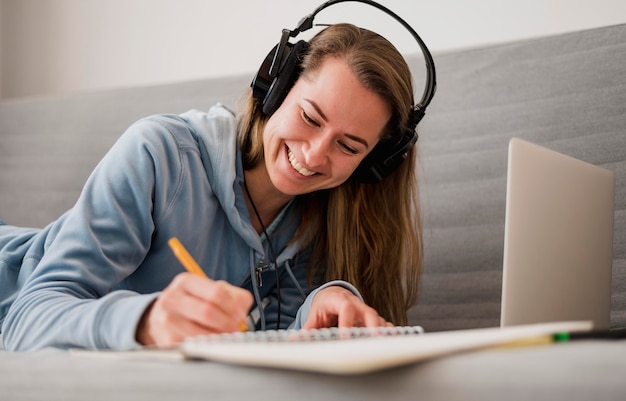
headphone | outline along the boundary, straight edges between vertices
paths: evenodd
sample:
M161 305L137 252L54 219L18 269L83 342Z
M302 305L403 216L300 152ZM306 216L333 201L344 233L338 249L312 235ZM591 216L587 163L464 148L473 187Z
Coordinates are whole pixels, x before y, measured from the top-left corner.
M422 40L412 27L396 14L387 8L371 0L331 0L322 4L310 14L304 17L293 30L283 29L280 41L267 55L251 84L253 97L261 102L263 114L270 116L277 110L298 78L301 71L300 64L310 45L304 39L294 43L289 42L290 37L295 37L300 33L312 28L314 17L322 10L332 5L347 1L354 1L372 6L386 13L405 27L417 42L425 59L426 67L426 85L420 102L411 106L407 126L399 132L392 135L390 139L381 140L364 159L354 172L352 177L362 183L372 183L379 182L393 172L407 158L408 153L418 140L416 126L424 116L426 108L434 96L436 88L436 78L434 62L428 49Z

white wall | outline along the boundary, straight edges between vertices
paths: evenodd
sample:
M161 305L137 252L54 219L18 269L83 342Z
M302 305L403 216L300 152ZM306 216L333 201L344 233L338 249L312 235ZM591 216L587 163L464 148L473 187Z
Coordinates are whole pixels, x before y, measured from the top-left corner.
M7 98L52 94L189 80L233 74L253 73L271 47L277 42L282 28L293 28L302 17L315 9L323 0L0 0L0 97ZM433 52L533 37L626 22L626 1L620 0L379 0L399 14L416 29ZM319 14L315 22L336 22L341 19L376 30L394 42L404 53L417 51L409 36L387 16L369 7L351 2L331 7Z

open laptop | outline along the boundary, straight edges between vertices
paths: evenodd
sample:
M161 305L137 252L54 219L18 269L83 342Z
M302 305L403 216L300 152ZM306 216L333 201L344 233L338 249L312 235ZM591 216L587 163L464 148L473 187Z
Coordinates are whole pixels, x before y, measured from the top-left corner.
M514 137L510 142L509 149L506 204L505 237L501 315L501 326L560 321L590 320L596 329L608 329L610 324L612 263L613 259L614 173L610 171Z

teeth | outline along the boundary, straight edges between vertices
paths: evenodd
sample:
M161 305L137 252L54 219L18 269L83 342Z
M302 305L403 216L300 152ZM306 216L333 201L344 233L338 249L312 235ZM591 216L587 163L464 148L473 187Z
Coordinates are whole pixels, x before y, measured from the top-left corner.
M300 165L300 163L298 162L290 149L288 149L288 158L290 163L292 167L302 175L307 176L311 176L315 174L315 172L307 169Z

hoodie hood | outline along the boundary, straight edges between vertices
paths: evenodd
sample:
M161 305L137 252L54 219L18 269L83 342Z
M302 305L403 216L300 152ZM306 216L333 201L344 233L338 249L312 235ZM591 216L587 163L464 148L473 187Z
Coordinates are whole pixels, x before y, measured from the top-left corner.
M216 197L225 211L231 224L254 250L260 253L264 252L261 240L249 222L249 215L242 190L244 175L239 149L237 145L237 126L235 114L220 103L205 112L190 110L180 116L190 125L198 143L207 177ZM234 171L232 168L234 163L236 167Z

